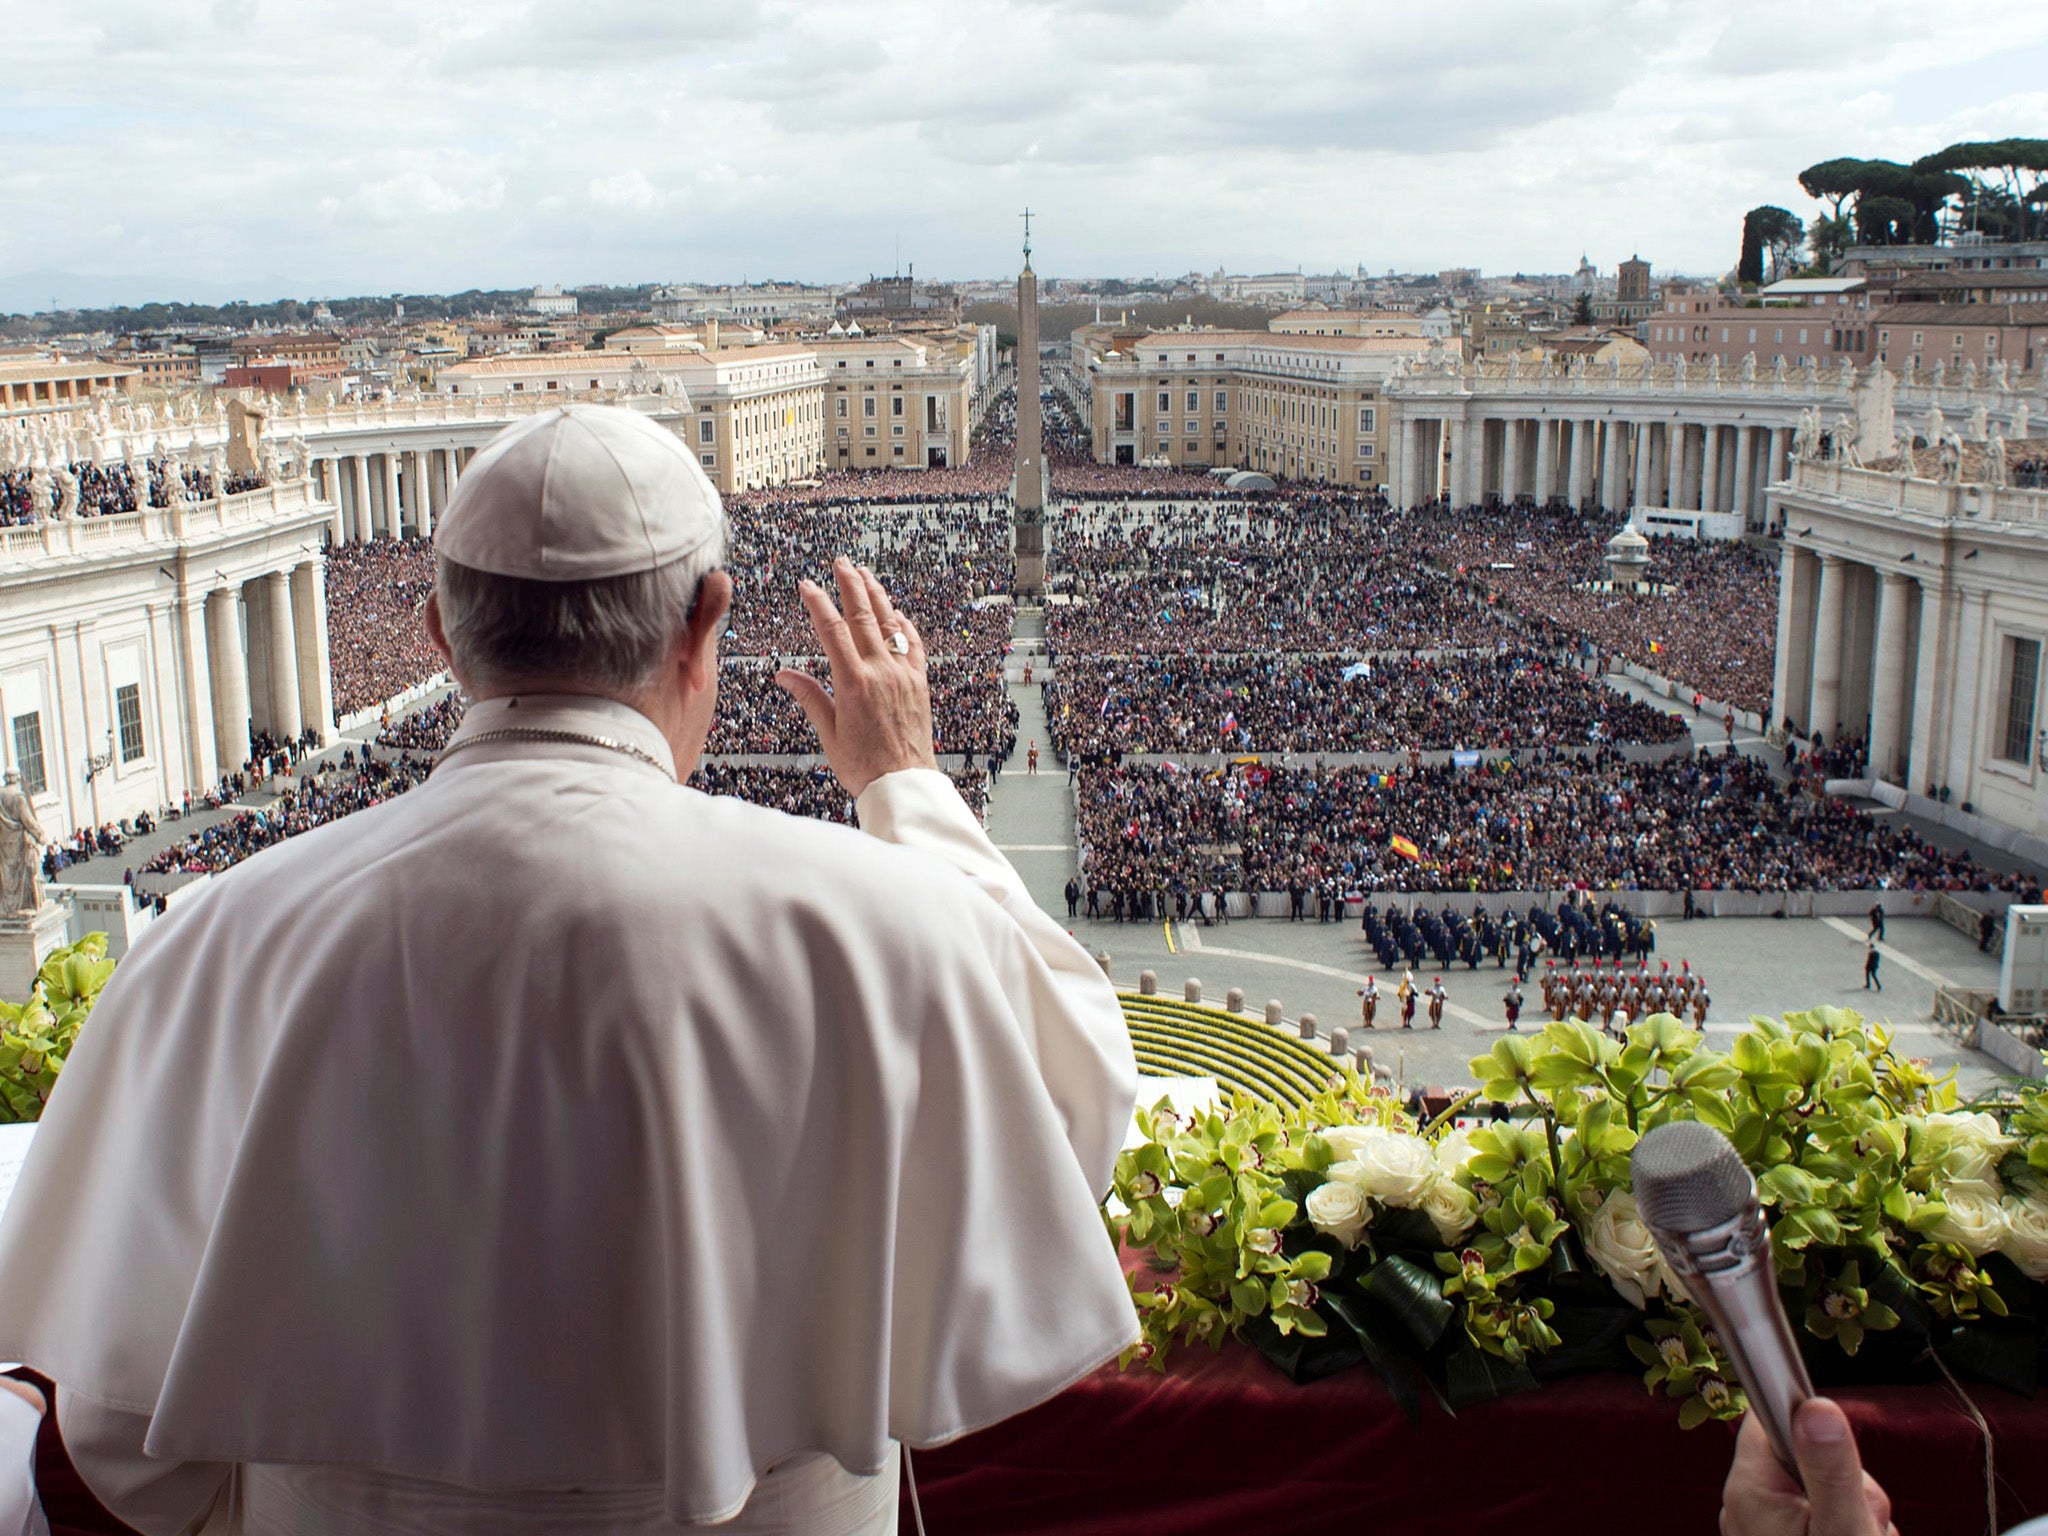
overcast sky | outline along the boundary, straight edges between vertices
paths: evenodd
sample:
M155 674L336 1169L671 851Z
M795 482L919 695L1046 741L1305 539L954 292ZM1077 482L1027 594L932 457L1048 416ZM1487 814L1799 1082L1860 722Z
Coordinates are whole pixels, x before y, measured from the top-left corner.
M0 279L111 278L63 301L137 297L304 296L583 282L860 277L903 261L936 278L1013 271L1023 205L1032 206L1041 273L1168 276L1194 268L1563 270L1586 251L1603 270L1638 250L1661 271L1718 272L1733 264L1744 209L1773 201L1809 216L1796 171L1838 153L1910 158L1960 138L2048 133L2048 5L2038 0L1871 0L1855 9L1805 0L1439 0L875 0L196 0L0 0Z

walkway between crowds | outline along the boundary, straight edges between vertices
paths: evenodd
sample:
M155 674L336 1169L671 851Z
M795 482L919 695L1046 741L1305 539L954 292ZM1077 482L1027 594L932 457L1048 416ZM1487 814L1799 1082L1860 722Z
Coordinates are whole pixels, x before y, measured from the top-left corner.
M1076 855L1072 794L1066 771L1050 749L1048 728L1039 683L1023 684L1021 663L1012 663L1009 691L1019 710L1017 742L992 793L987 818L991 838L1019 871L1033 897L1044 910L1065 921L1064 885L1074 871ZM1013 636L1019 656L1036 656L1044 633L1043 609L1027 605L1018 609ZM1039 769L1035 775L1028 771L1029 748L1034 741L1039 749Z

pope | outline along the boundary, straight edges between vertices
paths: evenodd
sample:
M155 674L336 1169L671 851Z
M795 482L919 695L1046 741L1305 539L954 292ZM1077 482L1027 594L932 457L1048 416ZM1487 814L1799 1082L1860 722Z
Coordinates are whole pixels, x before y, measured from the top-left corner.
M1097 1211L1137 1096L1134 1057L1112 988L1084 949L1038 908L934 761L926 655L915 622L850 560L801 594L830 678L781 673L860 816L854 831L683 788L710 731L731 592L723 508L687 445L632 410L572 404L514 426L476 455L436 528L436 586L422 617L472 706L424 786L253 857L151 927L111 980L52 1097L0 1232L0 1352L54 1379L57 1421L87 1485L139 1531L652 1532L723 1521L730 1532L893 1532L900 1447L940 1443L1044 1400L1138 1339L1135 1313Z

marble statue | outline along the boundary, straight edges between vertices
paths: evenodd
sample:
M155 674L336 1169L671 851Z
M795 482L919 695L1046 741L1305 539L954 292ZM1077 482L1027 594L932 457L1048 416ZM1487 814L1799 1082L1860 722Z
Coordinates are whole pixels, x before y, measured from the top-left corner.
M2005 487L2009 482L2006 439L1994 428L1988 437L1986 463L1986 482L1995 487Z
M1673 381L1675 386L1683 387L1686 381L1687 373L1686 359L1682 355L1674 358L1673 363Z
M1966 358L1963 363L1962 372L1962 387L1969 390L1975 390L1979 384L1979 375L1975 360L1971 358Z
M1774 359L1773 372L1774 382L1781 386L1786 382L1788 375L1788 370L1785 356L1781 353Z
M1946 360L1937 358L1932 368L1930 376L1930 387L1937 390L1945 388L1946 378Z
M1808 461L1818 455L1821 428L1818 409L1810 407L1802 411L1794 430L1790 450L1790 458L1796 462Z
M48 516L55 500L54 486L47 464L39 459L30 469L28 480L30 506L37 521L41 522Z
M1721 385L1721 359L1717 353L1710 358L1708 368L1708 384L1710 389L1718 390Z
M2010 392L2009 373L2007 363L2002 359L1995 359L1988 366L1990 387L2000 392Z
M1855 365L1851 359L1843 357L1840 364L1840 383L1844 392L1853 393L1856 386L1857 377Z
M1740 380L1746 386L1754 383L1757 376L1756 357L1753 351L1745 354L1740 367Z
M1820 385L1820 370L1817 358L1809 356L1803 368L1804 381L1808 389L1817 391Z
M70 521L76 514L80 499L80 489L78 479L72 472L68 463L60 462L52 466L51 476L56 488L56 502L50 516L56 521Z
M1969 435L1971 441L1984 441L1989 437L1988 410L1984 405L1980 404L1972 409L1969 421Z
M0 780L0 920L33 914L44 905L41 865L48 839L22 786L20 772L9 769Z
M1893 454L1901 465L1901 473L1907 475L1917 474L1913 433L1904 422L1896 424Z
M1945 416L1937 401L1930 404L1922 437L1929 446L1938 447L1947 432Z
M1511 382L1520 380L1520 357L1518 353L1510 353L1508 360L1506 377Z
M1962 457L1962 441L1958 434L1950 430L1944 434L1939 443L1939 455L1942 479L1949 483L1959 483L1961 479Z
M1622 379L1622 365L1618 353L1609 355L1608 362L1609 381L1615 386L1619 386Z
M1871 371L1855 394L1855 433L1857 450L1862 462L1872 462L1885 456L1895 440L1895 386L1890 372L1880 364Z
M1833 460L1852 468L1861 468L1864 462L1860 447L1858 424L1852 416L1846 413L1839 415L1830 436Z
M2024 440L2030 435L2030 405L2024 398L2015 404L2011 413L2012 429L2011 436L2016 440Z

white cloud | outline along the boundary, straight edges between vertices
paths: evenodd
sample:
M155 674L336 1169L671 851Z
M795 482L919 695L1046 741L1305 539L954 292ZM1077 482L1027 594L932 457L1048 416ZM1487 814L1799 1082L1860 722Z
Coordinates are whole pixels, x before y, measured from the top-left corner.
M1020 207L1038 209L1038 259L1045 272L1171 273L1225 264L1558 270L1588 251L1603 267L1636 250L1664 269L1719 271L1732 262L1742 210L1765 201L1812 213L1794 178L1806 164L1841 153L1909 158L1959 139L2048 129L2048 12L2034 0L1875 0L1851 27L1832 8L1736 0L1705 9L1665 0L1263 0L868 0L858 8L809 0L500 0L221 0L182 12L157 0L0 0L10 64L0 154L0 270L45 262L29 230L97 230L92 269L158 275L166 293L294 273L309 293L778 274L843 280L910 258L930 274L998 274L1014 264Z

